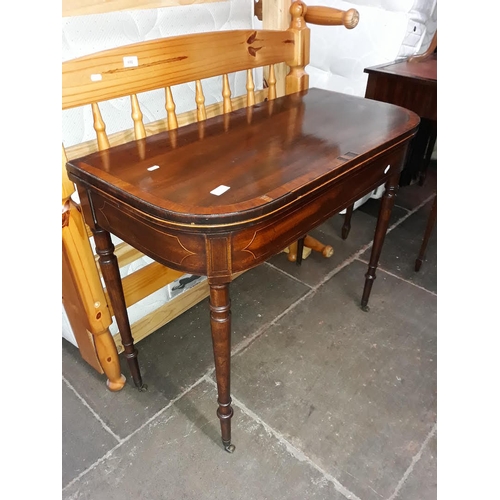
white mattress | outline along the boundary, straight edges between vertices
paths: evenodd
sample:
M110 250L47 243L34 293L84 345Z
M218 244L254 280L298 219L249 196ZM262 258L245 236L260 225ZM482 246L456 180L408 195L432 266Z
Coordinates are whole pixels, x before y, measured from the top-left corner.
M62 57L63 61L111 48L163 37L199 32L239 29L247 29L252 27L252 4L247 0L231 0L226 1L147 10L139 10L63 18L62 23ZM63 111L62 120L62 130L63 142L66 147L95 138L90 107L79 108ZM131 127L130 108L130 99L127 97L102 103L100 107L108 134ZM139 98L145 124L163 118L166 114L164 106L164 92L159 90L141 94ZM195 108L194 91L194 83L172 87L172 91L176 105L176 112L181 113ZM222 100L221 93L221 77L203 80L203 87L206 105ZM241 72L230 76L230 83L234 96L245 92L245 75Z
M368 75L363 72L365 68L407 57L424 51L429 45L437 25L437 0L360 0L353 2L338 0L314 0L314 5L325 5L345 10L356 8L361 16L355 29L349 30L342 27L334 27L311 25L311 55L308 70L310 77L310 86L323 88L364 97Z
M360 96L364 95L367 79L364 68L422 52L427 48L437 27L437 0L360 0L355 2L315 0L311 4L326 5L342 9L356 8L360 14L359 25L351 31L341 27L311 26L311 58L307 70L310 75L310 86L328 89ZM221 2L146 10L140 10L67 18L62 19L62 55L63 61L109 48L162 37L188 33L235 29L261 28L263 24L253 16L253 2L246 0L230 0ZM76 109L63 111L62 122L63 143L66 147L95 138L90 109ZM111 133L130 127L130 101L126 98L107 102L100 107L107 126L107 132ZM154 293L128 309L130 320L132 324L176 295L174 283ZM162 90L139 95L145 123L165 117L164 96ZM178 114L194 108L194 83L172 88ZM221 100L221 78L202 81L207 105ZM229 77L234 96L244 93L245 75L241 73ZM62 336L77 345L66 314L63 307ZM120 270L122 278L152 261L146 257ZM110 327L112 335L118 332L115 322ZM378 189L371 194L375 197L380 196L384 190ZM260 74L256 73L256 87L261 85ZM115 244L121 240L113 237Z
M110 48L152 39L189 33L252 28L253 6L248 0L231 0L219 2L172 7L159 9L139 10L62 18L62 60L64 61ZM63 142L66 147L95 138L90 107L62 111L62 132ZM109 101L100 105L101 112L106 123L106 132L110 134L131 127L130 102L128 98ZM178 284L174 283L157 291L139 302L128 308L129 318L132 324L154 310L180 292L173 289ZM164 91L154 91L141 94L139 98L145 123L165 118ZM194 91L194 83L172 87L172 91L176 105L176 112L180 113L195 108ZM221 91L221 77L202 81L206 105L222 100ZM245 74L239 73L228 75L233 95L245 94ZM121 277L126 276L150 263L151 259L145 257L120 269ZM76 346L78 346L63 306L62 336ZM111 334L116 334L118 329L114 321L110 328ZM256 72L255 82L257 89L261 83ZM121 241L113 236L113 241L116 245Z

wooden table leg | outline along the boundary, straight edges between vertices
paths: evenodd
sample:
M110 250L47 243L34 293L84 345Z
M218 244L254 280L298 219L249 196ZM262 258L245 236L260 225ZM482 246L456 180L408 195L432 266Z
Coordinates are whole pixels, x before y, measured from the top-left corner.
M365 283L361 303L361 307L364 311L368 311L368 302L373 282L377 278L375 273L379 260L383 244L388 227L389 222L396 195L398 188L400 174L398 170L387 181L381 203L375 233L374 240L367 273L365 275Z
M215 367L218 396L218 404L217 415L220 421L222 442L225 450L232 454L235 448L231 443L231 419L233 415L233 410L231 406L230 387L231 331L231 317L229 291L229 283L221 284L214 284L209 281L210 293L210 315Z
M298 240L297 241L297 249L296 260L296 264L300 266L302 261L303 256L304 244L305 237L303 237Z
M344 223L343 223L341 235L344 240L348 237L351 227L351 220L354 207L354 204L353 204L346 208L346 213L344 217Z
M436 221L437 211L437 196L435 196L431 210L428 218L426 227L423 239L419 253L417 258L415 262L415 271L417 272L419 271L425 257L426 250L428 242Z
M430 164L433 152L437 137L437 122L432 122L429 136L423 160L423 166L419 174L418 184L422 187L424 183L427 175L428 168Z
M114 247L109 232L97 227L92 229L96 247L96 252L99 256L99 262L101 270L103 276L119 330L125 354L133 380L137 388L141 391L147 390L147 386L143 383L137 358L138 352L134 345L134 341L131 332L117 259L114 253Z

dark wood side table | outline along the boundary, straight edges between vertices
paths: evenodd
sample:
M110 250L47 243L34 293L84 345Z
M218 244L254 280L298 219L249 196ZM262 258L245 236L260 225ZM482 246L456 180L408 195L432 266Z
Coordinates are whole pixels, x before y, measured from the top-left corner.
M230 420L233 414L230 395L231 314L229 285L235 274L257 266L301 237L346 206L382 183L386 184L362 297L362 305L367 305L408 145L417 130L420 118L410 111L384 103L317 89L309 89L203 121L97 152L69 162L67 166L68 175L77 185L85 218L93 232L101 268L121 335L129 339L131 370L137 387L143 385L129 324L119 271L110 232L164 265L187 273L207 276L210 289L210 319L218 393L218 411L224 448L232 452Z
M437 54L433 53L421 60L410 62L406 60L386 63L365 69L368 79L365 97L371 99L397 105L417 113L421 119L419 129L410 146L407 159L398 185L403 186L409 185L417 177L420 185L424 183L426 174L431 158L437 135ZM342 238L346 239L350 230L353 205L350 205L347 209L342 230Z
M412 62L404 61L381 65L365 69L365 72L369 74L365 97L376 100L395 104L411 110L420 115L421 121L419 129L412 143L407 163L403 169L400 181L401 186L408 185L417 175L419 183L423 184L430 161L437 134L437 54L432 54L426 60Z

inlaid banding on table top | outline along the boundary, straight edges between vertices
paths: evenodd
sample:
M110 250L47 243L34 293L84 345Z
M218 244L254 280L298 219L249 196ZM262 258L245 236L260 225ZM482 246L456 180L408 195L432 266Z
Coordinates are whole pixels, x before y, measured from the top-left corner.
M172 145L169 130L138 141L133 141L68 162L68 170L82 180L113 194L125 203L137 202L137 208L146 208L149 213L173 222L200 224L232 223L262 216L278 209L362 162L414 133L419 120L417 115L400 107L385 105L366 99L312 88L253 106L252 119L248 124L246 109L231 112L229 126L222 115L204 121L204 136L200 139L197 123L176 129L176 147ZM209 192L221 184L231 188L220 196L214 196ZM159 169L148 170L152 165L159 165ZM338 160L339 155L350 161ZM355 151L358 156L349 158Z
M207 230L216 232L220 229L234 229L238 227L258 224L263 221L293 209L296 201L292 200L285 204L280 204L279 208L273 209L264 215L233 222L228 220L221 223L212 223L208 221L203 224L187 223L181 223L174 220L155 216L154 207L150 207L150 212L145 219L145 213L128 203L124 203L109 194L104 194L97 188L92 188L92 199L97 200L104 205L109 203L110 207L132 216L134 220L141 221L145 224L157 228L158 233L166 231L180 231L184 233L186 229L194 233L201 234ZM356 163L352 170L363 171L367 167L378 172L381 166L386 166L389 162L395 169L401 160L401 146L405 144L406 139L402 139L390 148L364 160ZM325 189L329 189L331 185L342 181L343 176L350 175L351 169L350 167L330 181L319 185L309 191L309 197L314 197ZM379 182L367 191L374 190L382 181L377 175ZM101 198L101 195L105 195L106 199ZM360 197L367 193L361 193ZM86 184L83 180L82 185Z

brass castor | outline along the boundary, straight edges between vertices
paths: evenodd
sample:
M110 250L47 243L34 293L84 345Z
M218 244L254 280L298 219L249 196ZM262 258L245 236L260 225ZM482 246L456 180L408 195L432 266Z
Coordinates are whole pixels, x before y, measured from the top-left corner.
M148 387L147 384L144 384L140 387L138 387L138 391L141 392L146 392L148 391Z
M227 451L229 453L233 453L235 449L235 446L229 442L229 443L226 444L223 440L223 444L225 451Z

